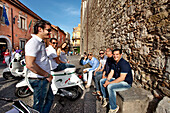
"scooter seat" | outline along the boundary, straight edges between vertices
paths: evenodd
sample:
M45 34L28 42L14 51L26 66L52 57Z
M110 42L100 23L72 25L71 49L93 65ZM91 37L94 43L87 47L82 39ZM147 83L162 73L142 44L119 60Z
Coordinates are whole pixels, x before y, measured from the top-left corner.
M54 75L61 75L75 72L76 68L67 68L61 71L56 71L58 72L51 71L51 74Z

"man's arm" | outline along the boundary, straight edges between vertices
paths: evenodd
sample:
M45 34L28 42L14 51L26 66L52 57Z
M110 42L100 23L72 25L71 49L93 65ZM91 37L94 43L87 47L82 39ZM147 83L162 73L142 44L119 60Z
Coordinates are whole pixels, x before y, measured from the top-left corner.
M101 62L96 70L95 70L94 75L95 77L96 72L99 71L102 65Z
M49 73L48 73L36 64L35 61L36 57L30 56L25 56L26 63L26 67L33 72L39 75L46 77L48 77ZM50 83L53 77L51 74L50 77L46 79L49 81Z
M118 83L125 80L126 75L128 74L126 73L121 73L120 76L121 77L119 77L113 81L109 82L109 81L103 85L105 86L103 87L107 87L107 85L114 83Z
M102 77L102 79L106 78L105 73L106 75L106 71L104 71Z

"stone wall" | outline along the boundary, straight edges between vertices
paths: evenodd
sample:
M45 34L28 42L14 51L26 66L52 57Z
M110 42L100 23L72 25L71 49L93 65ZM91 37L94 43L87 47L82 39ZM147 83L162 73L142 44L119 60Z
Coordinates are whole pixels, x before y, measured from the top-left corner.
M146 89L151 90L159 89L158 92L161 91L163 95L167 95L170 96L169 92L170 84L170 15L169 17L170 9L170 0L88 0L83 0L81 10L81 46L82 44L81 51L91 51L98 56L98 51L101 49L105 49L109 47L116 48L123 48L123 57L130 62L132 68L134 73L134 78L135 82Z

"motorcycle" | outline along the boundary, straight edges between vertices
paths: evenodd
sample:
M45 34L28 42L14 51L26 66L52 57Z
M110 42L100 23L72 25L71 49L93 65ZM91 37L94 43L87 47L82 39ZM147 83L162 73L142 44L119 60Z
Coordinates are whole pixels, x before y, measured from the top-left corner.
M20 100L16 101L10 99L4 98L0 98L0 100L7 101L7 102L11 102L14 104L12 105L14 108L6 112L7 113L38 113L40 112L30 107Z
M57 95L68 98L70 100L75 100L80 97L83 93L84 88L83 84L82 77L81 75L77 75L75 72L76 68L66 68L66 69L61 71L55 72L51 71L51 73L53 77L51 87L54 95ZM16 84L15 96L19 97L23 98L29 96L33 93L33 89L29 83L28 77L27 76L29 72L29 71L27 68L25 71L25 79L20 82Z
M14 57L11 61L8 67L3 70L3 77L7 80L15 78L19 78L17 77L22 78L24 77L24 73L25 71L24 70L26 69L25 64L25 59L22 60L21 57L22 56L18 53L16 53Z

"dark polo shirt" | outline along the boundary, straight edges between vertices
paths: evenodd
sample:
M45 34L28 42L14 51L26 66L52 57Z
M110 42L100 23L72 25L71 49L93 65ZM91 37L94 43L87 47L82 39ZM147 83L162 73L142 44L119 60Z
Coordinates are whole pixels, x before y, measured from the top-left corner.
M124 81L128 83L130 85L132 85L133 80L132 73L130 65L127 61L122 58L121 58L117 64L115 63L113 64L111 69L115 70L114 71L114 72L113 78L117 78L121 76L119 75L122 73L127 73L127 74Z

